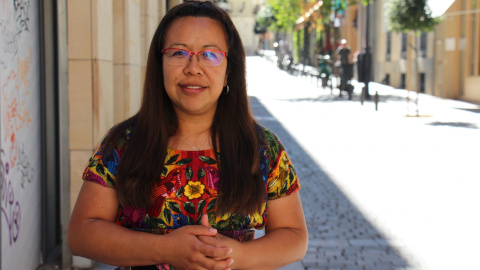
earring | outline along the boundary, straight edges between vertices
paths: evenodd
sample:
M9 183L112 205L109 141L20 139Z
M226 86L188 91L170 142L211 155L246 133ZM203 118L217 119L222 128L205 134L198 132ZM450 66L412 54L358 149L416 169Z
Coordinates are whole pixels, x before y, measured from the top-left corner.
M226 92L223 94L226 95L229 93L229 87L230 86L226 85Z

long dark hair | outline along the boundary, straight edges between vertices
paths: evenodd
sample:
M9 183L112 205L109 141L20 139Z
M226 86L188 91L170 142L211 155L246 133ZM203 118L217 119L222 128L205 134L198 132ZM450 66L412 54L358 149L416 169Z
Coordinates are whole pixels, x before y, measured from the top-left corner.
M152 186L160 180L162 165L165 161L169 138L177 132L178 120L171 101L165 92L163 73L163 56L161 51L164 45L166 34L170 26L176 19L184 17L206 17L220 22L226 29L228 49L227 65L229 92L220 96L211 128L211 137L219 162L220 180L216 210L218 214L232 213L243 214L253 214L260 211L263 203L265 188L260 171L259 136L261 130L250 113L246 87L245 54L240 37L228 14L210 2L190 1L174 7L163 17L155 33L149 50L143 94L142 104L137 114L117 125L106 139L105 155L109 154L121 138L127 128L134 126L134 132L127 145L117 169L116 188L120 204L136 207L148 207L152 202Z

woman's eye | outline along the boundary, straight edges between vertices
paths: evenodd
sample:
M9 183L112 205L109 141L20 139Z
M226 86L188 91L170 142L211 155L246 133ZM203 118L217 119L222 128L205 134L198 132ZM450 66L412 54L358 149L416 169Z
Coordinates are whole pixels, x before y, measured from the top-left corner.
M202 54L203 57L210 59L217 59L218 57L215 53L215 52L208 51L204 51Z
M174 51L172 54L172 56L185 56L187 54L186 51L178 50L179 51Z

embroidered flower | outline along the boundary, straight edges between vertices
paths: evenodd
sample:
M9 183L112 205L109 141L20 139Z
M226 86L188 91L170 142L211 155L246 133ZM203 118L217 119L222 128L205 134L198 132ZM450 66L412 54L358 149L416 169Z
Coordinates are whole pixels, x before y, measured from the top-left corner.
M117 166L120 161L120 159L117 150L115 150L107 157L105 157L103 161L106 166L106 167L110 173L114 176L116 176Z
M262 226L264 223L264 217L266 205L266 203L265 201L262 205L262 208L260 213L257 212L251 216L250 217L251 224L252 224L255 226Z
M155 266L160 270L175 270L175 269L173 266L171 269L170 265L166 264L163 264Z
M212 189L218 190L219 180L219 176L218 169L212 166L207 166L206 169L207 186Z
M141 224L144 220L146 213L144 208L135 209L135 208L129 206L125 206L124 209L125 222L134 228L138 228L141 227Z
M205 185L204 185L200 182L196 181L198 182L189 181L184 190L184 194L187 198L191 200L192 199L200 198L203 193L204 193Z
M173 221L173 225L172 229L176 229L186 225L188 225L188 221L187 217L181 214L177 214L172 216Z

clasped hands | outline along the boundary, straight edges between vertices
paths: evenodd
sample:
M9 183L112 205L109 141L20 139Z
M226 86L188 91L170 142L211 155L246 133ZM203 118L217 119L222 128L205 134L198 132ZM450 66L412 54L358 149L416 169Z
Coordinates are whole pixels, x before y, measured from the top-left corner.
M201 219L201 225L192 225L183 227L175 230L164 236L173 237L172 241L179 244L170 250L169 264L181 270L230 270L234 261L240 252L241 244L240 242L220 234L208 222L208 217L205 213Z

